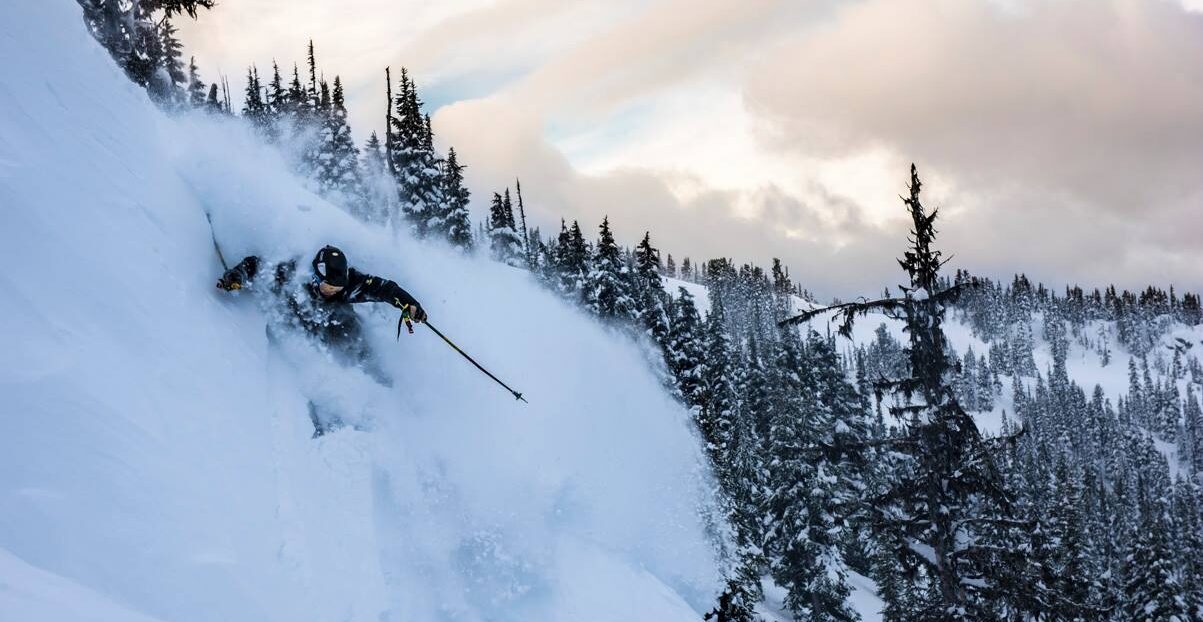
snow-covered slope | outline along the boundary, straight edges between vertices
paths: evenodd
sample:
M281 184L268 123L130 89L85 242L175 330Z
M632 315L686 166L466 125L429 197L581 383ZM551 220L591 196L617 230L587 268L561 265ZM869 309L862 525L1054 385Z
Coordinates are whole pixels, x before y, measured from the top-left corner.
M1096 385L1102 388L1105 397L1116 403L1129 389L1128 367L1133 355L1121 346L1115 345L1108 363L1104 364L1095 348L1085 348L1077 339L1071 339L1066 359L1067 375L1089 394ZM970 348L979 355L989 352L989 345L976 335L960 313L949 313L943 326L951 348L962 355ZM903 329L904 322L873 312L854 323L851 344L864 345L873 342L877 327L884 324L891 335L904 344L909 338ZM999 433L1005 413L1014 416L1010 376L1004 376L1003 389L995 398L993 410L972 413L980 429L990 433ZM1160 337L1149 358L1166 357L1178 340L1203 345L1203 326L1187 326L1174 323ZM1035 337L1033 355L1037 370L1046 375L1053 365L1053 349L1039 332L1043 321L1042 313L1036 313L1030 323ZM1094 336L1102 329L1115 343L1117 330L1114 322L1093 321L1085 333ZM836 330L830 316L821 316L808 323L816 331ZM1190 357L1201 358L1197 348L1184 354L1184 364ZM1031 390L1035 378L1024 377L1020 380ZM1184 394L1187 380L1179 380L1179 391ZM1176 468L1175 459L1170 459L1171 469Z
M277 156L234 123L202 118L169 119L155 110L84 31L72 0L0 2L0 56L9 60L0 89L0 324L6 351L0 369L0 620L693 620L711 604L719 582L702 513L709 507L704 462L685 412L665 397L637 350L541 291L519 272L365 227L302 189ZM438 327L529 397L530 406L514 402L423 328L394 343L392 314L361 308L372 342L396 386L387 389L302 342L268 347L263 313L251 294L223 294L212 286L220 271L203 210L210 210L226 255L308 256L324 242L342 246L358 268L398 279L424 303ZM355 424L314 440L306 406L311 399Z
M671 277L664 277L664 286L666 291L675 298L679 294L679 289L684 288L694 299L695 305L703 315L707 314L710 308L710 292L706 285ZM800 313L818 308L820 306L798 296L791 295L792 313Z

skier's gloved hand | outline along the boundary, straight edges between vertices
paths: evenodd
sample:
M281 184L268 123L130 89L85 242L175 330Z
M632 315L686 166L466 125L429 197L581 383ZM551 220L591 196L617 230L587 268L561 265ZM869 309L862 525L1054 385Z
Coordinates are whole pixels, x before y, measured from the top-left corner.
M239 269L235 268L226 272L216 283L217 287L226 291L233 291L242 289L243 285L243 274Z
M426 320L427 316L420 304L416 303L404 303L395 298L392 304L397 308L402 311L403 316L414 322L420 323Z

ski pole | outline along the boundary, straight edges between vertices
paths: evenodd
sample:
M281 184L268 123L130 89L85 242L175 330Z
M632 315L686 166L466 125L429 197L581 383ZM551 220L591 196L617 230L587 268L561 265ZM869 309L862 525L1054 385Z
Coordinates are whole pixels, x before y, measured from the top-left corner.
M221 264L224 270L228 272L229 270L228 266L216 237L216 235L211 216L207 209L204 211L205 215L209 225L211 236L216 253Z
M460 348L440 331L428 322L421 322L426 326L458 353L491 379L511 393L516 399L528 403L521 393L516 391L510 387L491 373ZM398 339L400 335L401 327L403 323L409 328L409 332L413 332L412 326L408 318L408 314L403 314L398 323Z

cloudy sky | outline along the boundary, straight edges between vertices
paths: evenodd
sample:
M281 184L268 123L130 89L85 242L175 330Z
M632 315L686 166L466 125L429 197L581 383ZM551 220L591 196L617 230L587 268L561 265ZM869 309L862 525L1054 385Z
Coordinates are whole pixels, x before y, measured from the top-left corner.
M306 41L314 38L320 68L346 82L353 129L361 137L384 126L384 66L407 67L417 80L441 147L454 146L465 163L478 216L492 192L521 177L532 224L557 229L560 218L579 219L593 231L607 213L624 243L632 244L649 228L659 245L679 258L724 256L764 264L779 255L803 284L824 298L876 292L902 278L893 260L904 246L907 229L901 200L910 161L919 164L928 204L941 208L941 247L956 256L951 265L1000 278L1021 271L1049 283L1136 286L1151 283L1203 290L1203 0L653 0L509 0L436 3L398 0L219 0L219 6L180 28L207 79L223 71L239 91L247 64L303 61Z

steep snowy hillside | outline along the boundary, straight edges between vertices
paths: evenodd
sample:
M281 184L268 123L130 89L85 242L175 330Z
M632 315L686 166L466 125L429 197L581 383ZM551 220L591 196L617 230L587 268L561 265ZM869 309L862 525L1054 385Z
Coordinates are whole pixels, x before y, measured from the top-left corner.
M711 605L720 583L710 539L708 477L687 413L666 397L636 348L544 293L520 272L368 228L304 190L276 155L235 124L206 118L169 119L156 110L83 30L76 2L0 3L0 57L10 60L0 91L0 237L7 267L0 271L0 322L7 348L0 375L0 620L692 620ZM269 346L264 315L252 292L226 294L212 287L220 269L204 214L208 210L228 260L255 252L272 257L309 256L325 242L340 245L359 269L396 278L422 302L440 328L528 397L530 405L517 403L424 329L393 342L394 315L386 309L359 309L393 388L383 387L300 339ZM314 440L307 409L311 400L353 424Z

